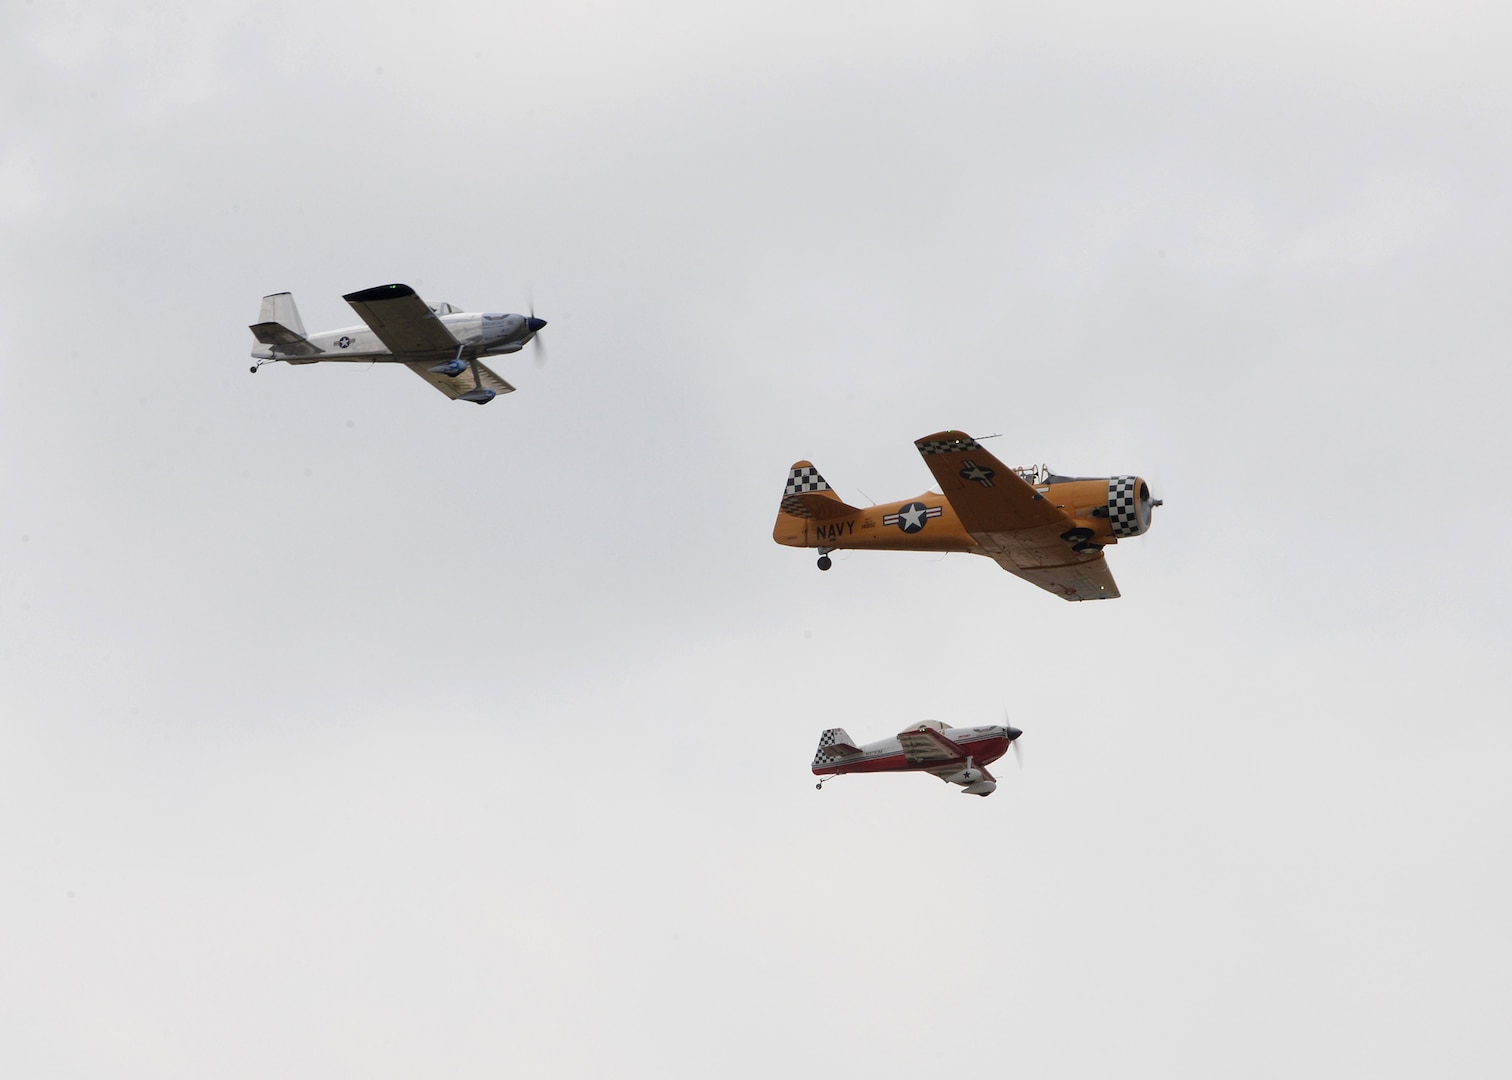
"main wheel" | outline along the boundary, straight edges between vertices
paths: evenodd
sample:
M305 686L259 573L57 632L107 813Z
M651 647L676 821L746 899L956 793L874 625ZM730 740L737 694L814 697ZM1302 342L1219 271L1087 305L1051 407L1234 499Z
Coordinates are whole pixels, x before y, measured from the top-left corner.
M818 570L827 571L832 567L832 560L827 556L821 556L817 561Z

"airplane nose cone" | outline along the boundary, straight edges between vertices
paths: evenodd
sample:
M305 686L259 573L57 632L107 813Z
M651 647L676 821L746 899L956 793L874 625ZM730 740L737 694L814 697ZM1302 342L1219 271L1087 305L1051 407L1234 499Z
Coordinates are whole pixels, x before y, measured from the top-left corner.
M1005 738L1010 742L1015 740L1022 735L1022 731L1007 725L1004 729Z
M544 328L547 324L546 320L534 317L529 317L526 321L527 328L532 334Z

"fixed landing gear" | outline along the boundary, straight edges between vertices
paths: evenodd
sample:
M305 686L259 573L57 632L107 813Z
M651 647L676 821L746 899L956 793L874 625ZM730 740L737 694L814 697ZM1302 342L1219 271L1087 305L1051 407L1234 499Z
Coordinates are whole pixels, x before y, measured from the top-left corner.
M827 571L832 567L832 562L828 554L834 548L819 547L819 557L817 561L817 566L820 571Z

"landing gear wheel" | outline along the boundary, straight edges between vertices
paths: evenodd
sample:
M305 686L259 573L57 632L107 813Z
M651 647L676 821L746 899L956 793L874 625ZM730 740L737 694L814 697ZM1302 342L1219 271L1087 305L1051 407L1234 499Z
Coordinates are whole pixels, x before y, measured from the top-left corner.
M820 783L816 783L816 790L822 790L823 784L821 781Z
M259 369L259 365L254 365L250 367L250 373L256 374Z
M828 571L832 565L832 560L827 556L821 556L817 561L817 566L820 571Z

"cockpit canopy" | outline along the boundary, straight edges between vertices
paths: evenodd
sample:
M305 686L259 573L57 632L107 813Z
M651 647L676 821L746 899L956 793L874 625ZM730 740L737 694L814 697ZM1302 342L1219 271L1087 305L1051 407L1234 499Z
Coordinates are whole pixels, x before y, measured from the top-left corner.
M435 303L431 303L427 305L438 317L447 315L459 312L461 309L448 302L443 301Z

